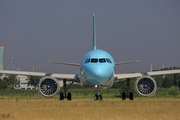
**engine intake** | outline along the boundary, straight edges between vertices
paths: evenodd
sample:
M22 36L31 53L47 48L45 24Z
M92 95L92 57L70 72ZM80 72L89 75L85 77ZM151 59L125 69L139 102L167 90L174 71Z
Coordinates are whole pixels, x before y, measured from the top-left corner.
M56 96L59 92L60 91L60 87L58 82L56 78L48 76L46 77L44 77L40 80L38 88L40 93L45 97L52 97Z
M150 76L145 75L140 77L135 81L135 90L138 95L146 97L148 96L152 96L156 93L157 87L156 81Z

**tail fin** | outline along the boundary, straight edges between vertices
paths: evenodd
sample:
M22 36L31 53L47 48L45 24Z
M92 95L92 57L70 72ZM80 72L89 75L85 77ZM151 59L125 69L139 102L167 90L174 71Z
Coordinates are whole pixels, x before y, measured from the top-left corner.
M93 14L93 50L96 50L96 31L95 18L95 14Z

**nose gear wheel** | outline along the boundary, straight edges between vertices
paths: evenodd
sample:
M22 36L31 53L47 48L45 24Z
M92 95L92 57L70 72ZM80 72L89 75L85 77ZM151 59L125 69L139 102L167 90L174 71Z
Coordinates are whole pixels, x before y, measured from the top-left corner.
M100 95L99 85L97 88L97 93L94 97L95 102L97 100L102 100L102 95Z

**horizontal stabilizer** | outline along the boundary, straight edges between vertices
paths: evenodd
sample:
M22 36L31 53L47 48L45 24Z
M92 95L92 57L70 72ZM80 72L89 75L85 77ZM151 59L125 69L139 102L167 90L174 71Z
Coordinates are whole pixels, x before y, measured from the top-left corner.
M138 60L134 61L130 61L124 62L115 63L115 65L120 65L125 64L134 63L141 62Z
M62 62L50 61L49 62L51 63L60 64L73 66L80 66L80 64L74 63L70 63Z

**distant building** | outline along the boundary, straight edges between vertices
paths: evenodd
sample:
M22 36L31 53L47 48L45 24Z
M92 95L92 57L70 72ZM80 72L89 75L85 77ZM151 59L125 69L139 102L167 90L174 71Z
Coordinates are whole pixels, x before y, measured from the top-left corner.
M3 58L4 46L0 46L0 70L3 70Z
M19 75L17 75L16 78L17 79L21 82L20 83L15 85L14 88L17 89L36 89L34 87L30 85L31 86L28 86L28 82L29 80L27 76Z
M14 89L35 89L34 86L30 86L32 85L28 86L28 81L30 81L28 77L29 76L17 75L16 74L16 78L19 82L19 84L16 84L14 87ZM6 76L7 78L11 75L7 75L3 74L4 75L0 76L1 79L4 79ZM36 87L36 89L37 89L37 88Z

